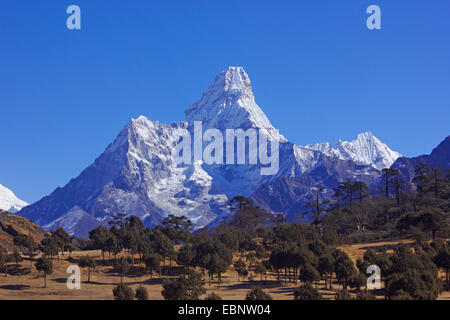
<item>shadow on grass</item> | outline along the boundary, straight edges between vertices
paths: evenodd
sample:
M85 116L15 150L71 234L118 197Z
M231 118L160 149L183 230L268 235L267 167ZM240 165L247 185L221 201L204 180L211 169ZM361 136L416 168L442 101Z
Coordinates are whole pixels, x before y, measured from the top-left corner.
M295 289L299 288L297 287L288 287L284 288L279 288L275 290L270 290L270 294L287 294L289 296L293 296L294 294ZM268 288L266 289L271 289L269 288Z
M127 276L123 278L123 283L129 285L161 285L164 279L162 278L154 278L152 279L148 278L144 280L140 281L133 281L132 278L130 282L130 278L127 274ZM120 284L120 275L116 274L113 274L111 278L116 280L112 282L104 282L100 281L92 280L88 283L87 280L82 282L86 284L97 285L115 285L113 286Z
M0 289L11 290L23 290L28 289L31 287L28 285L2 285L4 286L0 286Z
M222 286L228 290L245 289L250 289L254 287L260 287L264 289L269 289L279 287L282 285L279 281L275 280L268 280L266 281L247 281L243 283L238 283L230 285L226 285L226 283L222 284L224 285ZM289 288L286 289L289 290Z
M164 279L162 278L154 278L150 279L150 278L142 282L143 284L152 285L161 285Z
M66 283L68 278L53 278L51 279L50 280L57 283Z
M141 277L146 275L146 273L141 271L142 270L137 270L134 268L133 268L125 274L122 276L129 278L136 278ZM112 268L105 271L103 273L113 277L120 277L120 273L114 268Z
M12 269L8 270L8 275L17 276L21 276L26 275L30 273L30 269L28 268L20 268L13 267Z

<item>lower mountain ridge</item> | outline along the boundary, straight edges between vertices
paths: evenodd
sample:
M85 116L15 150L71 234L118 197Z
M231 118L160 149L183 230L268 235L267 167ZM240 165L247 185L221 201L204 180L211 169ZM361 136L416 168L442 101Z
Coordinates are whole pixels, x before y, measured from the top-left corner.
M398 158L392 165L391 168L398 169L405 182L410 183L415 175L415 171L418 167L418 163L423 163L429 167L434 168L450 169L450 136L448 136L434 149L433 149L430 155L423 155L411 158L403 157Z
M47 232L41 227L25 218L19 216L15 214L5 211L0 210L0 246L4 247L9 251L13 251L14 247L14 237L18 235L25 235L31 237L36 243L40 243L44 238Z

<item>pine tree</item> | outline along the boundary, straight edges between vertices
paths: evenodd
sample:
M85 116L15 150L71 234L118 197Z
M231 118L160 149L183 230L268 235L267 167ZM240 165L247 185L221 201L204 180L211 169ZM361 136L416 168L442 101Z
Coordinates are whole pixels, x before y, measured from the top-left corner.
M43 258L39 258L36 263L35 266L37 270L43 272L44 276L44 288L47 288L47 275L49 275L53 273L53 264L51 260L45 257L41 257Z
M118 274L119 273L121 281L121 284L123 284L123 276L127 274L130 269L130 264L126 258L124 257L122 257L117 263L116 261L115 268Z
M90 283L91 269L94 269L96 265L96 263L94 259L90 256L84 256L80 258L79 265L82 268L88 268L88 283Z

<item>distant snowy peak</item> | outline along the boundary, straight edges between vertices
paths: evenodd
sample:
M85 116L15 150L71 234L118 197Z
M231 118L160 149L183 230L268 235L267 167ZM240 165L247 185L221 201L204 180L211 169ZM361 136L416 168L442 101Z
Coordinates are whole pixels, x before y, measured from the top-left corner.
M16 196L12 191L0 184L0 209L6 211L13 213L14 213L18 211L24 207L28 205L29 204L22 200L16 197Z
M189 106L185 112L185 117L187 122L192 125L194 121L203 121L203 129L212 128L216 128L222 131L226 129L235 129L240 128L244 130L251 128L256 128L260 129L272 140L277 140L283 142L287 141L284 137L276 131L265 114L256 103L252 88L250 79L242 67L230 67L218 75L215 80L205 91L200 99Z
M369 165L379 170L389 167L402 155L399 153L390 149L387 145L383 143L370 132L359 133L355 140L349 142L339 140L335 148L328 142L304 146L307 148L321 152L328 156L334 156L344 160L351 160L359 164Z
M401 154L390 149L387 145L383 143L370 132L365 132L358 135L357 139L350 142L342 141L339 143L338 148L342 156L347 159L351 159L356 162L371 165L380 170L389 167L394 163L396 159L402 156Z

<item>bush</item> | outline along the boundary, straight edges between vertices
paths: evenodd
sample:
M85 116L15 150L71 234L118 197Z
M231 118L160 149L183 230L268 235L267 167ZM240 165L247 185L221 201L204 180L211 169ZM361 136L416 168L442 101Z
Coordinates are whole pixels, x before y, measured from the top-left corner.
M345 290L340 290L336 292L335 300L353 300L353 299L350 293L349 293Z
M371 292L365 291L360 291L356 296L356 300L375 300L375 296L370 293Z
M206 300L223 300L222 297L217 294L213 292L209 294L205 299Z
M257 287L255 287L247 293L246 300L273 300L271 296L272 295L270 295L262 290L261 288Z
M134 294L132 288L124 284L118 284L113 290L113 295L115 300L133 300L134 298Z
M316 288L314 288L308 283L298 288L294 291L294 300L321 300L322 298L319 292Z
M413 300L413 298L406 292L402 290L398 290L391 298L391 300Z
M142 286L140 286L136 289L135 298L138 300L148 300L148 292L146 288Z
M165 279L162 284L163 288L161 293L166 300L198 300L201 295L206 291L203 286L203 282L199 274L192 272L188 278L182 276L176 279Z

